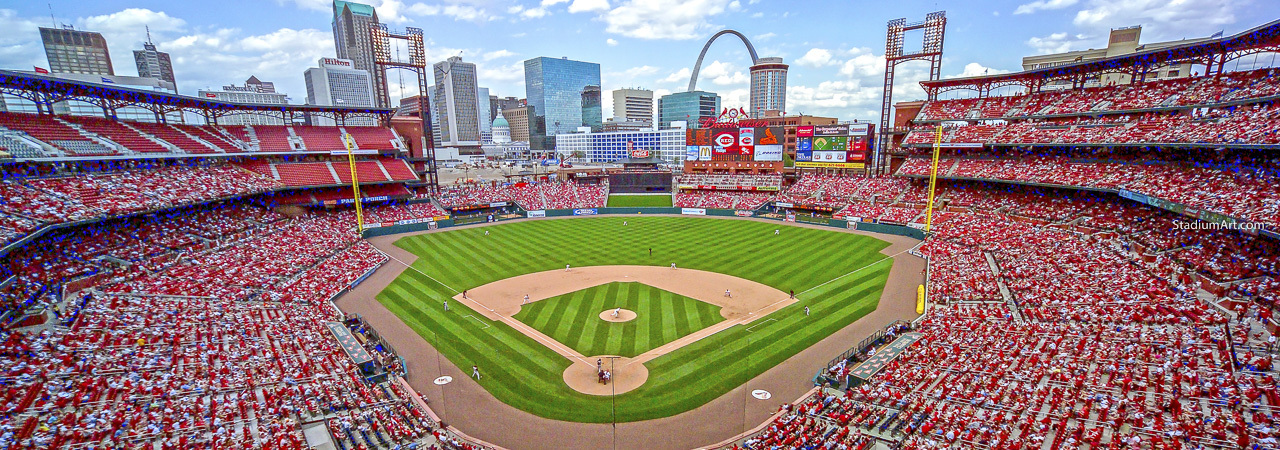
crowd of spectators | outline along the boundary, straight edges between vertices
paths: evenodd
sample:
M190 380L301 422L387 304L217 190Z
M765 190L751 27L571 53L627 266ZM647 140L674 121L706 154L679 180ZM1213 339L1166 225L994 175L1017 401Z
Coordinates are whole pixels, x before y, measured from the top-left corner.
M947 209L934 217L933 233L919 249L929 259L930 313L915 327L920 339L869 379L842 392L827 388L785 409L776 421L740 444L744 448L768 448L783 443L830 445L870 438L890 439L909 449L974 448L1009 449L1070 448L1275 448L1280 422L1280 400L1275 379L1273 334L1280 249L1272 239L1234 231L1178 231L1174 220L1193 220L1108 194L988 183L943 181L939 187L939 203ZM1231 287L1221 309L1199 289L1206 284Z
M944 158L939 163L939 177L988 179L1112 190L1125 190L1207 211L1273 226L1280 226L1280 166L1277 162L1247 157L1225 161L1209 161L1197 158L1175 159L1179 152L1166 152L1161 160L1140 159L1143 155L1090 154L1062 155L1032 155L1009 152L981 158ZM929 163L925 158L910 158L899 168L898 175L928 176Z
M324 420L339 448L389 448L403 443L435 441L452 449L470 446L438 428L403 385L396 382L366 383L323 324L344 319L328 301L388 259L354 233L354 212L345 209L290 217L244 202L199 206L57 230L6 256L3 276L16 279L2 291L7 313L24 307L22 294L37 292L38 301L53 310L53 326L37 332L0 331L0 392L7 410L0 420L0 448L58 448L71 447L132 448L208 446L212 448L307 448L301 424ZM440 212L427 203L371 208L371 216L407 219ZM380 361L397 361L374 343ZM386 367L393 375L399 368L396 362Z
M605 206L608 194L608 185L570 182L550 181L542 182L497 183L493 182L453 186L443 189L437 198L446 209L472 205L480 205L497 202L512 201L527 210L562 209L573 208L593 208Z
M1272 68L1245 71L1227 72L1220 76L1179 78L1078 89L1046 91L1028 95L1000 96L929 101L922 109L917 120L1008 119L1031 116L1046 116L1104 112L1150 110L1154 108L1191 107L1254 99L1266 99L1280 94L1280 70Z

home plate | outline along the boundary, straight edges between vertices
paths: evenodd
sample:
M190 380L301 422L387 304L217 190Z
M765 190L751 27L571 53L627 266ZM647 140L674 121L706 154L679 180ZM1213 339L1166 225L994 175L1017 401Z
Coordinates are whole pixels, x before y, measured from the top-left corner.
M766 400L771 398L771 393L767 391L763 390L753 390L751 393L752 396L760 400Z
M442 376L437 378L432 382L437 385L444 385L449 383L453 380L451 376Z

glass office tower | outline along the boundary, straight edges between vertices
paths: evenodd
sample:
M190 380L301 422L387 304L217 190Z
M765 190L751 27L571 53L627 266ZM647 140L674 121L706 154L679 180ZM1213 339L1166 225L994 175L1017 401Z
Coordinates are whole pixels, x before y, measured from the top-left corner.
M533 115L529 118L530 138L530 148L536 150L550 150L555 148L555 135L574 132L581 126L599 127L603 120L599 106L584 109L582 101L588 86L594 86L598 97L600 82L600 64L558 58L539 57L525 61L525 74L527 105L532 108ZM584 117L584 112L588 115L595 117Z

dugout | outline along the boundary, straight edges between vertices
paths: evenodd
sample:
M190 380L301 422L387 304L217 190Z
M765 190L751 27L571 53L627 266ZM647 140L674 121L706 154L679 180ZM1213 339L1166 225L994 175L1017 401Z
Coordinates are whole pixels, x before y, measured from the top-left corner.
M519 207L513 202L502 201L483 204L466 205L450 209L455 225L462 225L487 222L495 222L514 218L523 217Z

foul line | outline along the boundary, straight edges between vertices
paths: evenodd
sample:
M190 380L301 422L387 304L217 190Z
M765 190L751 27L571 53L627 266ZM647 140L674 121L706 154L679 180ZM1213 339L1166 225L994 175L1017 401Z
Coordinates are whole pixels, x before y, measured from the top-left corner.
M907 249L889 256L887 256L845 274L839 276L801 292L800 294L803 294L835 281L866 269L886 260L888 260L905 253L909 252L912 249Z
M752 329L758 326L762 325L771 321L776 321L776 319L772 318L767 318L769 319L760 322L747 328L747 332L752 332Z
M377 249L389 258L401 264L407 268L415 271L443 286L457 294L461 292L422 271L386 252L379 249Z
M486 329L490 327L491 326L487 324L472 315L469 314L462 317L466 318L470 318L477 321L478 322L484 327L480 329Z

